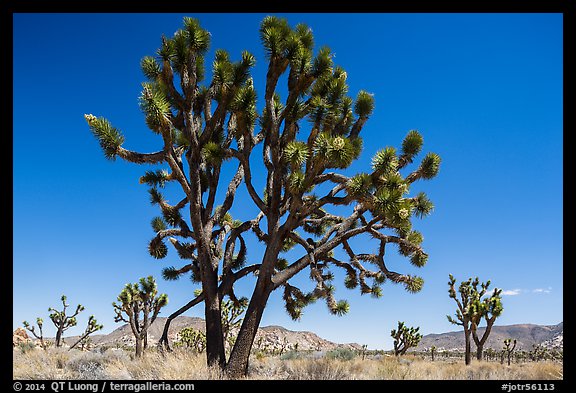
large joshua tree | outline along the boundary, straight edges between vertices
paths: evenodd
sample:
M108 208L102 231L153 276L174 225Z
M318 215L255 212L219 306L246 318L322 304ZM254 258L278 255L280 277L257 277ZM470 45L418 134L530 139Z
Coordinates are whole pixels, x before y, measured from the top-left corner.
M73 345L70 346L70 350L77 346L79 344L84 345L90 339L90 335L98 331L103 329L104 325L98 323L95 317L91 315L88 320L86 329Z
M151 202L159 206L162 216L151 221L155 234L149 245L150 255L163 259L168 252L167 239L185 262L181 267L166 267L164 278L175 279L186 274L201 285L202 292L169 317L175 316L200 303L204 303L207 338L207 362L225 367L232 378L246 373L251 348L270 294L275 290L282 290L287 312L297 320L306 304L324 298L331 313L341 315L348 311L348 302L335 299L332 268L344 269L346 286L377 297L381 294L380 285L387 280L403 284L409 292L418 292L424 283L420 277L394 272L385 263L385 247L391 243L417 267L425 265L428 256L421 247L423 236L412 228L411 218L427 216L434 206L423 192L410 197L410 185L416 181L436 177L440 163L439 155L428 153L412 171L406 172L421 151L423 143L422 135L414 130L408 133L399 150L389 145L375 155L367 172L349 176L342 173L362 152L360 133L374 108L373 96L361 90L354 100L348 96L347 73L333 62L333 56L327 46L316 50L311 29L302 24L290 28L286 20L268 16L260 24L260 36L267 55L267 71L261 111L257 110L257 97L250 71L256 61L252 54L243 51L238 61L232 61L228 52L218 49L213 57L211 82L203 86L205 56L209 47L210 35L195 19L185 18L183 27L170 38L163 37L156 57L144 57L140 65L148 81L144 83L140 102L148 127L162 138L163 144L157 152L141 153L126 149L122 133L103 117L85 115L91 131L98 139L106 157L113 160L117 157L138 164L160 164L165 168L146 172L140 181L150 186ZM258 276L241 326L228 362L225 356L220 306L225 296L238 303L233 284L250 273ZM230 212L242 181L259 213L245 221L233 220ZM247 265L246 236L254 236L264 244L262 259ZM183 193L180 200L170 204L159 190L170 183L177 184ZM257 164L256 147L264 170L264 190L260 193L255 185L252 166ZM307 291L297 287L291 279L304 270L308 271L315 286ZM349 241L359 235L376 241L375 247L367 252L360 251ZM280 254L296 247L301 250L301 255L289 261ZM232 161L231 181L224 182L221 177L227 161ZM287 83L284 99L278 92L278 83L283 74Z

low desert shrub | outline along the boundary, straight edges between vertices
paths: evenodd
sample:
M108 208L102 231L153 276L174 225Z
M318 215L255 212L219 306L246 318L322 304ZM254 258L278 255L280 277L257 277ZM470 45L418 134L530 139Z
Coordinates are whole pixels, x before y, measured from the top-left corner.
M356 352L348 348L337 348L328 352L326 355L327 358L332 360L336 360L349 361L355 358L356 356Z

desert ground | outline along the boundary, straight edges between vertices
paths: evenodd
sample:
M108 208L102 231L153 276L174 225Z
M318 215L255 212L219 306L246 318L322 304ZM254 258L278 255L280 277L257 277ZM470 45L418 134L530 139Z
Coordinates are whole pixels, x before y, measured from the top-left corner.
M303 352L288 352L280 356L265 356L259 354L251 358L248 379L257 380L467 380L557 380L563 378L563 363L550 361L514 363L509 366L496 361L475 361L468 367L459 359L438 359L434 361L417 355L408 355L398 358L387 355L362 357L357 355L315 357ZM219 370L205 366L205 356L180 347L169 353L163 353L151 347L141 359L134 359L131 351L115 348L91 351L69 350L65 348L49 348L45 351L38 348L23 350L17 347L13 352L13 378L27 380L33 379L154 380L219 380L227 378Z

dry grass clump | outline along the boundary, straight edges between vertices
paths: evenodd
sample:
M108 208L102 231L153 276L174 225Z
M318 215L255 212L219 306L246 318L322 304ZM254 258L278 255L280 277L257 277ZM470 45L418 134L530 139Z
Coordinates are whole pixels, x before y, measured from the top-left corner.
M563 364L548 362L513 364L509 366L491 362L473 362L470 366L466 366L460 361L431 361L409 356L400 358L388 357L362 360L359 356L352 359L308 358L301 356L294 358L281 358L277 357L251 358L248 379L265 380L273 379L280 380L290 379L295 380L418 380L546 380L563 379ZM171 353L163 354L154 349L149 349L141 359L133 359L133 353L122 350L110 349L104 352L85 352L60 348L50 348L47 352L39 349L25 351L13 350L13 378L28 380L32 379L149 380L220 380L227 378L218 368L210 368L206 366L204 354L199 354L183 349L178 349Z
M197 380L218 380L225 379L225 375L216 367L212 368L207 367L205 355L196 353L182 349L177 349L172 352L165 355L158 351L154 350L148 351L142 358L127 362L118 360L114 360L108 364L106 369L110 379L171 380L180 380L184 379Z
M102 353L94 352L85 352L60 348L52 348L47 351L35 350L24 353L17 351L13 351L13 379L87 379L100 380L104 379L135 380L206 379L223 379L221 372L217 369L208 368L205 363L205 357L189 351L178 350L165 356L156 350L149 350L142 359L133 359L133 354L122 350L108 350Z
M435 362L419 359L405 359L385 358L380 361L369 361L364 370L370 375L369 379L404 380L528 380L557 379L562 371L562 364L547 362L534 363L514 364L510 366L492 362L479 362L473 361L468 367L461 362Z

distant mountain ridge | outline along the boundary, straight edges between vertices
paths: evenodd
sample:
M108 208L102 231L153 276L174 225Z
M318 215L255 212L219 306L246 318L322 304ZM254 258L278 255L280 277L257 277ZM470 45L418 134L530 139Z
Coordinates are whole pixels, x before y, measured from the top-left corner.
M563 349L563 321L558 324L554 325L517 324L511 325L497 326L493 326L490 334L484 348L502 349L504 340L510 338L517 340L517 349L531 350L534 344L540 344L550 349L555 348ZM458 350L464 350L465 344L463 330L459 331L425 335L421 340L416 350L423 350L434 345L437 349ZM480 338L486 329L483 327L478 329Z
M563 322L555 325L518 324L499 326L494 326L484 348L502 349L504 339L511 338L517 340L517 349L531 350L533 344L540 344L547 348L563 349ZM289 330L281 326L267 326L258 329L255 344L259 348L268 350L291 349L298 343L298 350L327 351L339 347L354 349L361 349L361 345L357 343L336 343L320 337L315 332ZM424 335L415 351L421 351L434 346L439 350L457 350L464 351L464 335L462 330L437 334ZM92 341L96 346L111 346L134 345L134 339L129 325L125 324L106 335L91 335ZM178 339L177 335L180 330L186 327L190 327L205 332L205 321L201 318L180 316L171 321L168 337L171 344ZM165 317L158 317L149 329L148 336L149 345L156 345L162 334L166 321ZM76 342L77 337L66 337L66 343ZM479 328L479 335L484 334L485 328Z
M258 332L256 336L255 345L259 346L268 350L278 350L282 348L286 350L293 348L297 342L299 350L307 350L324 351L333 349L337 347L346 347L352 349L360 349L362 345L355 343L341 344L332 342L322 338L313 332L305 331L295 331L289 330L281 326L266 326L258 329ZM100 346L134 345L134 338L128 324L124 324L110 333L105 335L91 335L93 344ZM205 332L205 322L202 318L194 317L179 316L171 322L168 334L169 341L172 343L178 339L177 335L180 330L186 327L190 327ZM148 339L149 345L155 345L161 337L167 318L162 317L158 317L148 330ZM77 337L67 337L66 342L74 342Z

